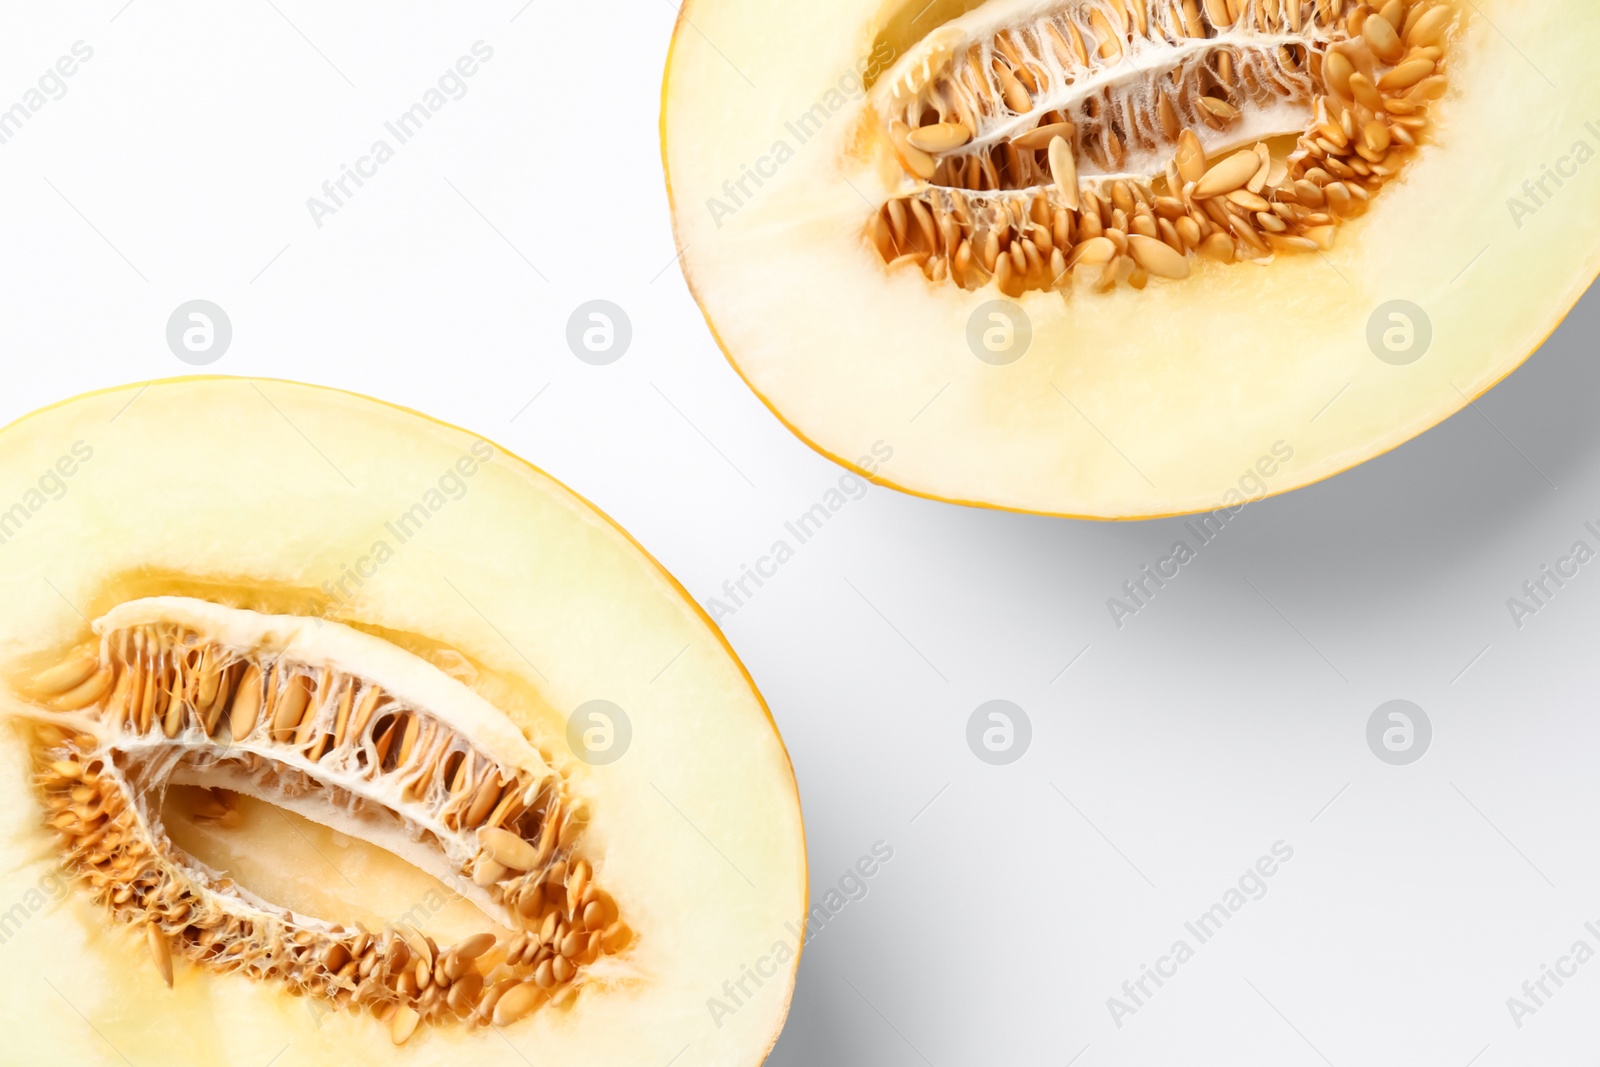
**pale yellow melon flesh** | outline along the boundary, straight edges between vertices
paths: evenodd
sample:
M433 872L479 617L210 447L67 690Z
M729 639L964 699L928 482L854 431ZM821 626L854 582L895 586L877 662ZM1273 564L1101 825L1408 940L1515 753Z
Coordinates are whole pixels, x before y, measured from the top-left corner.
M225 827L193 818L185 809L197 787L175 786L162 807L166 829L180 848L203 863L227 873L253 894L300 913L342 923L361 922L368 930L381 930L384 924L409 913L443 947L486 929L483 913L470 901L452 893L437 880L388 851L250 796L237 797L239 824ZM444 902L436 908L429 905L430 899Z
M980 303L1000 297L992 285L975 293L927 281L913 268L889 276L863 235L868 215L891 196L890 172L864 164L858 139L871 122L849 76L867 65L879 33L922 5L853 0L780 7L741 0L687 0L673 44L663 90L663 151L686 276L717 338L740 373L786 425L822 452L852 467L880 440L893 446L893 461L865 474L916 494L1010 509L1101 518L1134 518L1207 509L1312 483L1395 447L1460 409L1519 365L1558 324L1600 269L1600 84L1587 75L1600 48L1600 6L1580 5L1553 19L1545 7L1503 0L1457 3L1460 24L1450 46L1450 91L1433 106L1435 141L1374 197L1369 213L1342 226L1330 253L1280 256L1269 264L1198 264L1191 278L1103 294L1027 292L1020 301L1034 327L1032 349L1009 367L984 364L966 346L967 319ZM1408 367L1380 361L1366 343L1369 317L1391 299L1422 306L1433 324L1432 349ZM731 203L723 186L757 167L766 176L731 216L709 205ZM1523 188L1548 167L1562 175L1536 203ZM820 104L829 116L802 141L795 121ZM949 3L935 11L950 16L976 4Z
M465 681L535 743L560 753L592 814L583 847L638 936L612 969L568 1010L545 1008L504 1029L427 1026L395 1049L387 1026L367 1016L288 996L271 984L178 961L173 990L164 985L139 933L116 925L63 877L34 792L21 728L0 731L0 933L8 962L0 1013L9 1062L87 1065L133 1062L258 1067L286 1048L282 1063L450 1065L515 1061L608 1064L687 1062L749 1067L769 1051L788 1008L807 898L803 831L790 762L761 698L720 634L675 581L618 527L560 484L498 447L465 478L457 461L485 450L472 434L363 397L284 382L202 377L111 389L38 412L0 432L0 500L22 506L0 529L0 675L84 639L91 619L134 597L176 593L276 613L317 615L385 637ZM397 919L420 904L441 944L484 920L470 905L437 897L438 884L387 853L248 801L238 828L176 827L173 833L213 863L233 863L242 885L340 921ZM614 701L632 720L632 745L615 764L594 767L570 756L565 716L590 699ZM781 964L737 1011L717 1019L706 1003L782 942ZM346 597L326 590L382 540L395 552ZM429 515L403 544L388 525L421 503Z

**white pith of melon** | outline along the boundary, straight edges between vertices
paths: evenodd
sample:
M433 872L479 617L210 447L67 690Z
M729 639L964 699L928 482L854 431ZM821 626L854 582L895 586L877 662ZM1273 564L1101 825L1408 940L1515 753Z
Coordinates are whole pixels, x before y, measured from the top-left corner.
M1600 152L1600 86L1583 74L1600 44L1600 8L1585 6L1553 19L1540 8L1499 0L1465 4L1449 52L1450 92L1431 109L1434 141L1377 193L1367 214L1341 225L1332 251L1227 266L1196 260L1191 278L1106 293L1025 293L1020 300L1034 327L1030 351L1007 367L981 363L966 346L968 318L981 303L1001 297L992 285L969 293L906 269L890 276L863 236L868 215L892 195L895 170L869 164L858 151L865 102L839 90L869 59L878 30L904 5L846 0L786 9L734 0L687 0L663 85L663 152L686 275L714 333L740 374L787 425L814 447L849 467L879 439L894 446L893 461L864 476L920 495L1018 510L1102 518L1136 518L1211 509L1250 497L1302 487L1389 450L1456 412L1515 368L1542 342L1600 270L1600 166L1574 165L1579 141ZM1419 362L1397 367L1377 358L1365 340L1370 316L1395 299L1419 304L1432 319L1433 345ZM1523 184L1559 164L1572 175L1533 214L1509 210L1513 196L1532 208ZM730 214L707 207L757 164L772 173ZM802 143L792 123L821 103L830 116ZM1293 457L1251 476L1276 445ZM792 155L775 167L779 141Z
M94 450L67 481L67 492L32 514L0 550L0 664L37 663L39 653L91 638L86 621L139 596L252 590L365 631L344 638L353 647L383 638L432 656L437 665L474 664L473 697L393 656L393 683L508 717L477 724L491 734L509 724L566 757L566 714L589 699L613 700L632 720L632 745L617 763L594 767L570 757L570 786L593 813L580 845L637 935L633 946L568 1010L544 1008L501 1032L450 1024L423 1028L396 1050L384 1025L361 1013L328 1010L262 982L178 962L175 990L164 987L138 933L113 924L59 873L17 731L0 734L0 804L6 812L0 899L15 903L4 946L13 966L0 1016L17 1062L258 1065L289 1045L294 1063L436 1065L498 1061L509 1041L535 1062L664 1063L688 1046L695 1062L750 1066L766 1055L787 1011L797 959L788 957L752 1000L716 1025L705 1001L805 921L806 885L803 833L789 760L759 695L719 634L671 578L607 518L550 478L498 448L422 526L346 601L322 590L386 533L384 523L407 512L472 450L472 434L361 397L288 383L192 378L105 391L42 410L0 432L0 498L20 501L77 441ZM394 856L367 847L351 851L353 883L323 897L357 894L365 878L384 883L372 902L380 914L434 884ZM216 850L255 848L270 858L282 819L252 835L250 819ZM473 914L454 901L437 911L445 939Z

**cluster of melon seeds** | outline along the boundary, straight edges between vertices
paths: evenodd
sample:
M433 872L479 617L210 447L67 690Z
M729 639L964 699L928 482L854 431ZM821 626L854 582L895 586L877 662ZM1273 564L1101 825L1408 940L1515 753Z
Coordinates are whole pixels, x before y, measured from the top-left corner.
M991 13L988 4L924 37L873 87L870 99L906 191L873 213L867 236L890 270L913 266L930 279L977 290L992 281L1006 295L1068 287L1079 271L1107 290L1122 281L1142 289L1150 277L1187 278L1194 254L1225 262L1331 248L1340 222L1358 215L1425 140L1429 103L1445 93L1444 47L1456 17L1450 0L1070 0L1051 11L1032 6L1020 21Z
M430 709L411 706L360 674L295 661L292 648L279 654L228 647L184 624L154 621L103 631L98 645L76 650L26 686L40 704L41 719L33 726L35 782L66 867L117 920L142 927L155 963L170 986L174 955L216 972L235 972L284 984L288 992L371 1013L388 1024L395 1043L405 1042L421 1023L508 1024L547 1004L564 1008L579 995L586 966L627 948L633 936L578 847L586 819L582 805L572 805L547 753L494 751ZM496 926L443 949L421 931L397 922L380 932L309 918L265 901L178 849L163 829L159 804L169 784L206 786L195 816L228 825L237 792L260 797L397 851L477 903Z

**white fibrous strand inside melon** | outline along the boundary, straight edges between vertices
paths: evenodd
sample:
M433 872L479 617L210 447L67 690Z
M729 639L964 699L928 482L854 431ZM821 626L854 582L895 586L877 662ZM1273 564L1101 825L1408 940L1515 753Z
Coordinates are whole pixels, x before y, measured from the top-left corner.
M164 597L126 603L96 622L97 640L61 653L50 667L13 682L29 721L36 790L66 868L113 920L143 927L151 954L170 985L174 956L215 972L244 974L345 1009L364 1010L387 1022L397 1044L424 1024L507 1025L541 1008L567 1008L589 984L626 978L624 957L635 936L583 852L588 805L575 796L552 759L470 689L381 639L323 620L263 615L185 598ZM235 818L238 795L254 797L395 853L479 907L483 929L442 948L423 930L397 921L380 930L303 914L261 897L179 848L163 825L163 799L170 787L193 788L188 804L194 821L226 829Z
M1104 290L1123 282L1142 289L1152 277L1187 278L1194 255L1226 262L1330 249L1340 223L1356 216L1427 142L1430 104L1446 91L1446 50L1457 15L1450 0L1202 0L1070 0L1052 9L993 0L935 29L906 51L873 87L869 99L882 153L899 189L867 220L867 238L888 269L915 268L932 281L974 290L993 283L1005 295L1070 287L1078 276Z

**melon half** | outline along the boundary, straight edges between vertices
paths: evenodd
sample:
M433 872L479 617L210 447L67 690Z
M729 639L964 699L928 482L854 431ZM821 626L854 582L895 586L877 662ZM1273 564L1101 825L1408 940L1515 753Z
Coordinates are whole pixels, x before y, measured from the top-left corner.
M120 387L34 413L0 432L0 932L10 975L0 1011L9 1063L190 1065L555 1063L756 1065L772 1046L788 1009L806 918L806 861L796 787L786 752L759 694L718 631L672 578L617 526L551 478L478 436L354 394L265 380L198 378Z
M1312 483L1395 447L1454 413L1509 373L1556 327L1600 269L1600 83L1588 75L1600 46L1600 5L1563 8L1506 0L842 0L777 6L744 0L685 0L664 78L663 156L686 278L730 361L779 418L818 450L876 480L921 495L1018 511L1130 519L1219 508ZM893 447L891 463L860 470L875 441Z

